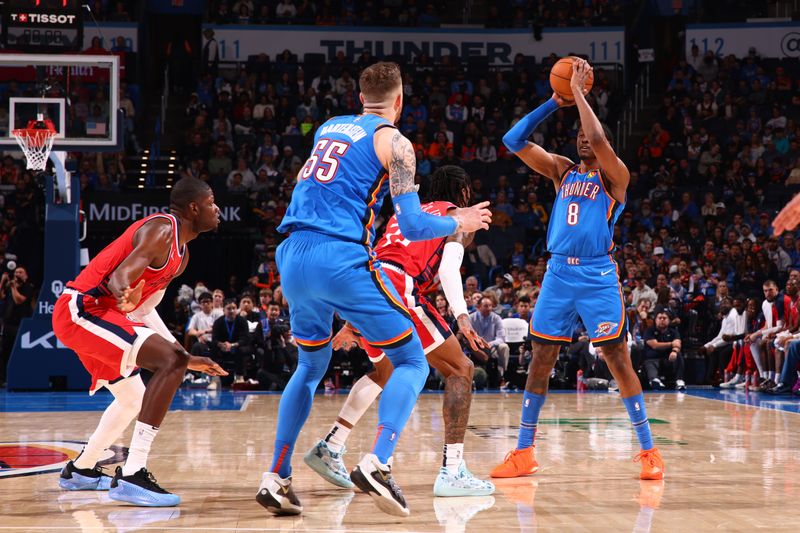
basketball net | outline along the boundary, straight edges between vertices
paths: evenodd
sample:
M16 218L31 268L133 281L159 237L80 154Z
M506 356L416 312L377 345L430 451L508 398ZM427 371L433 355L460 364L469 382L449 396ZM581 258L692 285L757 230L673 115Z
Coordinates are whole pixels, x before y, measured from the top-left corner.
M13 129L12 133L23 152L26 158L27 166L29 170L41 171L45 170L48 158L53 146L54 140L57 132L53 123L48 119L44 119L42 114L38 114L37 119L29 121L26 128Z

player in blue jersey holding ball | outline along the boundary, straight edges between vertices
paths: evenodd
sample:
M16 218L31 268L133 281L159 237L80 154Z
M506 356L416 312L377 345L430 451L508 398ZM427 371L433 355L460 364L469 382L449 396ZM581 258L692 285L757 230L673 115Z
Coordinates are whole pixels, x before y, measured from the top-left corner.
M612 148L610 132L600 122L586 100L584 86L593 68L585 61L575 58L570 85L575 101L566 101L554 93L552 98L516 123L503 138L504 144L531 168L552 180L557 193L548 227L547 244L551 256L538 300L530 324L533 356L525 389L517 448L508 453L504 461L491 472L491 477L502 478L523 476L536 472L539 468L534 456L534 440L539 414L547 394L549 378L561 345L569 344L578 318L582 320L594 346L601 347L610 371L618 383L622 399L638 437L642 452L635 457L642 464L640 479L663 479L664 466L659 452L653 443L640 384L632 365L626 342L627 328L625 309L616 263L610 255L614 248L613 229L617 218L624 208L630 176L625 164L619 159ZM577 138L577 146L580 162L576 164L566 157L546 152L543 148L527 140L537 126L558 108L577 105L581 124Z
M387 193L391 194L401 233L410 240L424 240L487 229L492 217L487 202L451 211L448 216L437 216L422 212L414 181L416 162L411 142L394 127L401 115L403 102L401 73L396 63L380 62L365 68L359 79L363 114L333 117L316 131L312 153L298 174L298 181L279 231L291 234L276 250L284 295L289 303L291 328L299 349L299 364L281 396L272 466L263 474L256 500L274 514L300 514L303 508L291 488L291 457L298 434L310 412L314 392L327 369L332 352L331 341L334 311L355 327L369 344L383 350L395 368L383 391L378 410L379 430L371 453L365 455L350 475L353 483L373 498L380 509L393 515L408 516L409 508L391 473L391 455L428 375L428 364L406 307L377 261L372 246L374 235L373 223Z

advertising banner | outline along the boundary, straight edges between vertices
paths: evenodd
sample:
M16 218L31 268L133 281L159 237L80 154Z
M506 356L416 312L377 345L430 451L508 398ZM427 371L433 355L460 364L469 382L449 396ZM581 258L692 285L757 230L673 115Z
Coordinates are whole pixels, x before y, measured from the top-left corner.
M206 25L204 29L214 29L221 61L246 61L248 56L265 53L272 59L286 49L302 58L304 53L323 53L331 61L340 50L353 61L365 48L378 58L390 55L402 55L409 61L425 52L435 60L444 55L454 55L464 59L471 57L487 57L492 65L511 64L517 53L542 57L554 53L560 56L572 54L585 54L591 62L618 63L624 66L624 27L588 28L544 28L541 41L536 41L530 29L509 29L501 30L440 28L424 29L371 28L339 27Z
M754 48L759 56L770 58L800 58L800 25L792 22L780 23L707 24L687 25L686 36L686 56L690 55L692 45L697 44L701 55L709 50L720 57L732 54L740 58L748 55L749 49Z
M88 230L92 232L121 232L131 224L137 220L155 213L169 213L168 194L164 194L161 198L155 198L152 192L141 192L127 191L123 194L95 192L87 195L83 200L83 209L87 215ZM244 195L230 194L215 194L215 202L219 206L221 221L219 231L223 232L234 229L240 229L244 227L248 209L247 199Z

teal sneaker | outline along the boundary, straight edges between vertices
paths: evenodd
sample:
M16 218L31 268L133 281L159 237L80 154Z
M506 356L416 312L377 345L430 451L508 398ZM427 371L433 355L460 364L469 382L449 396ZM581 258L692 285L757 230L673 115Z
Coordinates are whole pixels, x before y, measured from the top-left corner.
M433 491L435 496L441 497L489 496L495 492L495 486L490 482L476 478L467 468L463 460L457 474L453 474L444 467L441 467L435 482Z
M343 448L339 453L331 451L326 441L320 440L304 457L304 463L320 475L324 479L337 486L348 489L356 487L351 480L342 458L347 449Z

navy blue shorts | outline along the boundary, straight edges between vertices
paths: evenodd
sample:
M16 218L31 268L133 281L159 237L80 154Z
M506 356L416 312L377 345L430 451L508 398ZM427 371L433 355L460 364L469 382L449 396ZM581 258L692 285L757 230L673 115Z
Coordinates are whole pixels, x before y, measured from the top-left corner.
M592 343L596 346L620 342L626 338L627 326L624 301L616 262L609 256L586 258L571 258L554 254L549 261L540 292L534 308L529 331L531 340L545 344L570 344L578 316L583 322Z
M368 248L362 245L315 232L299 231L294 233L277 248L276 259L280 273L283 293L289 303L291 329L296 342L307 351L317 350L330 343L334 311L354 326L370 344L381 349L397 347L409 341L415 333L409 313L395 289Z

